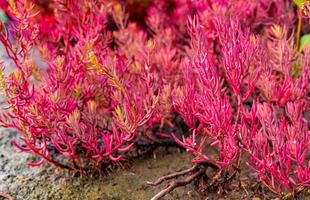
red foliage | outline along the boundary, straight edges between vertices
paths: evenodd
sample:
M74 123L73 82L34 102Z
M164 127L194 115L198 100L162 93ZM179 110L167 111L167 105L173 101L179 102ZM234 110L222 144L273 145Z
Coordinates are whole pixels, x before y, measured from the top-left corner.
M295 16L292 2L261 0L257 1L227 0L210 1L206 0L192 1L181 0L157 1L86 1L51 1L42 5L38 1L19 0L9 3L8 11L12 17L11 25L0 33L0 39L9 57L14 63L16 70L7 76L1 71L1 88L7 98L8 107L2 115L1 125L19 130L20 141L12 143L20 149L39 156L41 160L29 165L36 166L46 161L64 168L63 157L71 161L69 168L86 169L89 164L97 167L124 159L137 141L148 134L155 125L163 128L166 124L172 127L175 112L181 116L188 127L190 134L171 134L176 143L195 155L193 163L208 163L218 167L219 171L239 167L242 152L248 156L248 165L265 185L275 192L295 191L300 187L310 185L310 156L309 130L305 114L309 109L309 78L310 48L305 48L303 52L298 51L295 42ZM33 49L38 49L43 62L34 60ZM163 133L161 129L157 137L167 138L171 133ZM209 147L217 151L216 158L209 153Z
M22 43L13 44L4 33L0 37L10 57L16 65L17 70L5 78L4 89L10 109L3 117L2 125L6 127L14 127L22 133L22 147L15 142L13 143L22 150L39 155L42 159L38 162L29 165L40 165L46 160L58 166L62 166L51 154L53 150L70 159L74 168L81 169L85 166L82 162L81 152L97 165L108 160L119 161L132 146L137 133L137 129L145 124L150 119L158 101L158 94L160 89L156 83L156 75L148 69L146 57L142 57L138 60L128 56L123 51L116 52L108 48L109 40L109 34L102 20L105 20L109 7L104 7L91 3L86 6L81 3L66 5L67 10L66 15L55 15L57 23L46 39L45 34L47 30L43 30L30 19L33 11L32 6L18 1L11 9L16 11L13 34L14 40ZM47 69L45 70L37 66L31 55L31 46L38 46L41 54L47 64ZM73 13L82 17L73 17ZM78 8L84 6L84 11ZM24 15L18 15L20 10ZM122 12L113 8L118 12Z

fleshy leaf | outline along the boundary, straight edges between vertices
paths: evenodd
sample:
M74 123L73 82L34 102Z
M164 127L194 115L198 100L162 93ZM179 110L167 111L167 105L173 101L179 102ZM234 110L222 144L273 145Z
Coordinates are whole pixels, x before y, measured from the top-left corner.
M9 19L3 10L0 9L0 21L5 22L3 23L8 23L9 21Z
M306 34L308 35L304 35L301 37L299 51L303 51L305 47L309 45L310 43L310 34Z
M305 0L294 0L294 2L299 8L303 7L301 6L307 1Z

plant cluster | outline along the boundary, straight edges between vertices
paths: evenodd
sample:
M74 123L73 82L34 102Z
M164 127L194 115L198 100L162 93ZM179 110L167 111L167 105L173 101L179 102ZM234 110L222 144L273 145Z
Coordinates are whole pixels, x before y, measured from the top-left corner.
M11 142L20 150L37 155L41 159L30 166L42 165L46 160L56 166L85 171L88 167L98 169L113 163L121 163L142 139L160 144L162 139L170 139L195 156L193 160L197 176L204 173L207 166L217 170L219 175L233 168L234 174L240 170L242 160L241 155L246 155L246 162L262 183L275 193L282 194L288 191L295 192L301 188L310 186L310 162L309 101L309 70L310 60L309 35L300 36L310 31L308 1L296 2L285 0L232 1L220 0L213 1L203 0L196 1L176 0L163 1L157 0L125 1L109 0L85 1L57 0L44 2L28 0L9 1L6 9L11 19L9 26L4 25L0 37L8 58L14 62L15 71L9 74L4 73L5 62L0 70L1 90L7 99L7 107L2 110L0 122L2 126L18 129L20 140ZM171 133L165 127L176 128L174 116L181 116L188 129L182 135ZM217 151L217 157L208 153L210 149ZM43 61L34 57L37 50ZM159 194L155 199L164 195L167 190ZM170 191L179 185L173 184Z

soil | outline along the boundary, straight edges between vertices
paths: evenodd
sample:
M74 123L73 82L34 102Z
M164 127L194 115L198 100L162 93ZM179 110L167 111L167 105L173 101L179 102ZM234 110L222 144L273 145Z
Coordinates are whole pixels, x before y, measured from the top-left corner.
M161 148L155 151L153 155L133 161L132 165L130 169L124 169L115 171L107 176L95 176L91 177L83 176L73 176L72 173L66 170L60 170L48 164L41 167L29 167L25 164L32 161L36 158L32 155L20 152L10 145L11 140L16 137L16 132L6 129L1 129L0 138L0 194L10 194L14 199L29 200L122 200L144 200L149 199L161 190L166 187L168 183L164 183L158 186L148 186L145 181L153 181L161 176L191 167L191 155L176 148ZM242 172L243 187L240 186L238 181L234 181L223 188L227 192L222 194L217 194L218 188L202 193L197 192L197 182L188 185L184 187L178 188L163 198L167 200L173 199L192 200L213 200L217 199L221 200L236 199L251 199L255 200L264 199L273 199L273 196L268 193L262 194L261 190L252 185L259 185L247 178L249 172ZM299 199L310 199L309 195L302 194L294 198Z

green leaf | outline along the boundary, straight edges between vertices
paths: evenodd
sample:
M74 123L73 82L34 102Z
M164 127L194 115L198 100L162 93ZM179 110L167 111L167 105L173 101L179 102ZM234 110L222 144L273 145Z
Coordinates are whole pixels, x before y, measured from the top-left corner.
M310 34L306 34L308 35L304 35L301 37L299 49L300 52L303 51L306 46L310 45Z
M302 5L307 1L305 0L293 0L296 5L300 8L302 7Z
M300 58L298 57L296 61L295 61L291 70L292 76L294 78L295 78L299 75L300 69L300 64L301 66L300 62Z
M0 21L5 22L3 23L8 23L9 20L7 16L4 11L0 9Z

